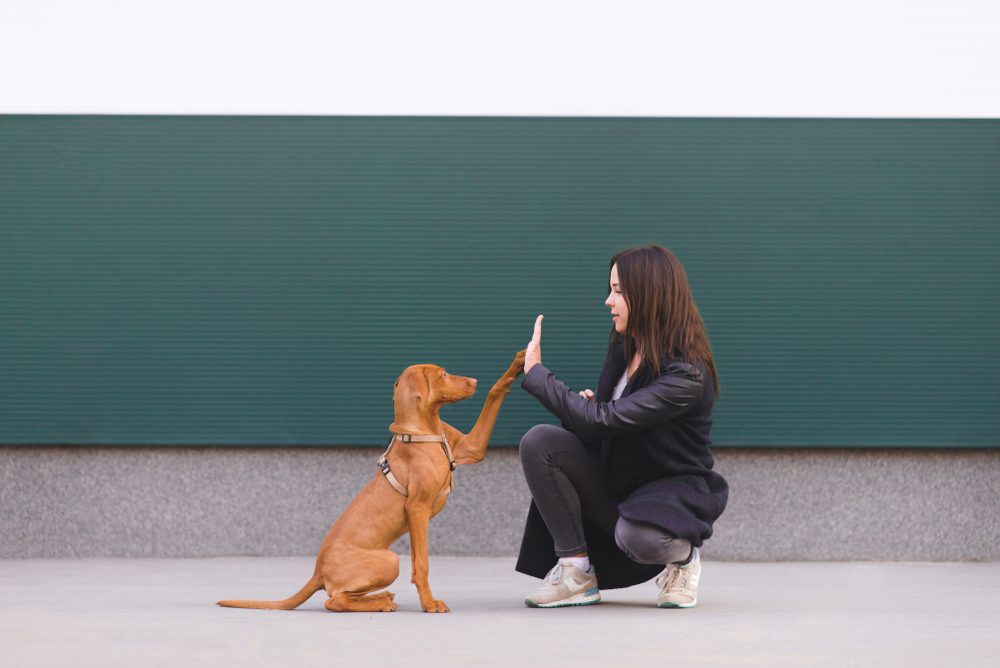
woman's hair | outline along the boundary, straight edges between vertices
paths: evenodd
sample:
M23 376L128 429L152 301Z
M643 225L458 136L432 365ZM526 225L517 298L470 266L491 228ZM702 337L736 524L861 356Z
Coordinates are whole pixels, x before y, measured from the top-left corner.
M609 269L617 264L619 286L629 310L625 335L618 334L612 327L609 343L609 352L622 340L627 360L636 349L643 355L643 366L649 365L650 371L658 373L668 361L678 358L694 365L703 364L711 374L717 397L719 390L717 373L707 332L690 290L685 271L679 261L667 248L653 245L621 251L611 259Z

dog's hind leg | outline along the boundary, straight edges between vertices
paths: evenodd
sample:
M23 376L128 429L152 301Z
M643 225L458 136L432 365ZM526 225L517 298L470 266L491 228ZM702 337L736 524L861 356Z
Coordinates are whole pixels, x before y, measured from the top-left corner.
M366 595L347 592L340 592L327 600L325 606L328 610L337 612L352 611L379 612L391 612L396 610L398 606L393 601L394 594L387 592Z
M393 602L394 596L391 592L379 590L389 586L399 575L399 556L387 549L380 550L368 550L351 560L352 577L338 579L342 584L337 591L331 591L332 587L327 588L329 598L324 605L329 611L381 611L390 612L397 609L397 605Z

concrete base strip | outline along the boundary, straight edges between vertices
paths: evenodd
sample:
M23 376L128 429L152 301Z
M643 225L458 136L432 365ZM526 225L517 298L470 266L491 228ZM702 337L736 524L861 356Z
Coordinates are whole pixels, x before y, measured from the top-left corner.
M872 666L992 666L999 655L1000 563L749 563L704 561L699 607L689 610L656 609L656 587L651 583L604 593L601 605L550 610L525 608L522 600L538 581L514 572L512 558L432 557L431 588L454 612L434 615L421 612L406 558L392 588L400 610L392 613L327 613L322 592L296 610L285 612L218 608L213 601L226 598L283 598L295 592L312 573L312 558L277 558L24 560L0 562L0 640L4 665L153 666L287 665L390 666L540 666L631 665Z

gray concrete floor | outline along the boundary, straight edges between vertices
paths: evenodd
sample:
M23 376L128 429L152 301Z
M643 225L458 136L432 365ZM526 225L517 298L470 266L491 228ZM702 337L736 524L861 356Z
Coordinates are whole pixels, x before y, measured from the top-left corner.
M400 666L651 666L655 665L836 666L1000 666L1000 563L762 563L704 562L700 606L691 610L659 610L654 607L656 589L652 583L603 593L604 603L589 607L547 610L524 608L522 598L538 581L514 572L512 558L431 557L431 589L453 609L448 615L422 614L405 559L394 590L400 609L393 613L328 613L320 593L294 612L223 609L213 603L222 598L283 598L295 592L312 573L312 558L260 558L27 560L0 561L0 664L7 666L264 666L289 665Z

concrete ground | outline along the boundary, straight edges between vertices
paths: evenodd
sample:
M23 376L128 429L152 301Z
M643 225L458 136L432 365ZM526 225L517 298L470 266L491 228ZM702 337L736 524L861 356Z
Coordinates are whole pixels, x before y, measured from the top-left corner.
M222 598L283 598L297 591L312 573L312 558L20 560L0 561L0 664L7 666L265 666L290 665L385 666L717 666L1000 666L1000 563L762 563L704 562L700 606L691 610L656 610L654 584L604 592L600 606L549 610L525 608L521 599L538 581L513 572L513 558L431 557L431 588L453 611L437 615L421 613L406 558L394 587L399 610L393 613L328 613L320 593L294 612L223 609L213 603Z

